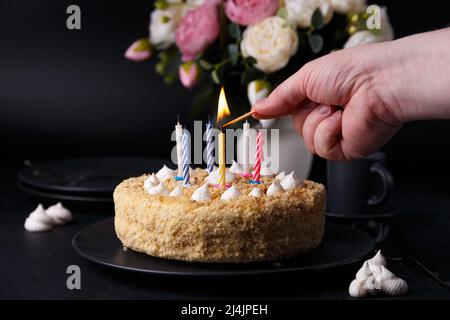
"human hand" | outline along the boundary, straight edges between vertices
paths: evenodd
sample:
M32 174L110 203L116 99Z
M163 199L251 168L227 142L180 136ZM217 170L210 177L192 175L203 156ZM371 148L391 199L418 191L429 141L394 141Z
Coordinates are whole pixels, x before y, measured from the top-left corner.
M449 43L450 28L439 31L410 37L395 41L368 45L337 51L308 63L274 90L270 96L254 105L255 117L261 119L292 115L295 129L303 136L306 148L324 158L332 160L345 160L366 156L376 151L390 139L405 121L443 117L450 117L448 85L450 81L450 62L448 57Z

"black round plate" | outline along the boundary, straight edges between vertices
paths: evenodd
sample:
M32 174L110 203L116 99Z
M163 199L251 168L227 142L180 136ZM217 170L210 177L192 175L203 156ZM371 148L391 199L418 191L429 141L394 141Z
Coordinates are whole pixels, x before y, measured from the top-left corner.
M111 194L116 186L122 181L127 178L159 170L168 161L161 159L154 158L118 157L94 157L91 158L63 159L36 163L33 168L27 167L21 170L18 175L18 181L23 184L29 187L59 193L106 193Z
M387 206L373 208L359 214L338 213L330 212L326 212L326 216L331 218L350 219L371 219L373 220L390 218L395 216L401 213L401 209L394 205L385 205Z
M110 267L131 271L153 274L187 276L229 276L269 274L293 271L312 271L344 266L358 261L365 257L373 251L375 243L367 234L338 224L327 223L324 238L320 246L308 253L274 263L222 264L210 263L194 263L158 258L130 250L124 251L121 243L115 235L113 219L107 219L84 228L75 235L72 241L73 248L83 257L93 262Z
M103 194L99 195L100 194L80 194L60 193L52 192L48 190L39 189L34 187L31 187L23 183L18 182L17 184L18 188L25 192L30 194L41 198L59 200L68 201L83 202L108 203L112 203L113 199L111 194L107 195Z

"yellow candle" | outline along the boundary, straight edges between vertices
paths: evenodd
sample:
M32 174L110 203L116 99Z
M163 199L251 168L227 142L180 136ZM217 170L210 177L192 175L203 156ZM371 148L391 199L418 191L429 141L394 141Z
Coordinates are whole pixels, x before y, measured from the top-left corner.
M219 183L221 187L225 188L226 186L226 180L225 176L226 172L226 166L225 139L225 135L222 131L219 135Z

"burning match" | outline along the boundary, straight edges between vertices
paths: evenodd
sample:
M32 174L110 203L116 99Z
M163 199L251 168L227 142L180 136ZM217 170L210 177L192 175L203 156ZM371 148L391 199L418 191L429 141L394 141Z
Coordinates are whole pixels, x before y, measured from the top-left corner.
M238 122L245 119L246 118L256 113L255 111L251 111L249 112L244 114L228 122L221 127L223 128L227 126Z

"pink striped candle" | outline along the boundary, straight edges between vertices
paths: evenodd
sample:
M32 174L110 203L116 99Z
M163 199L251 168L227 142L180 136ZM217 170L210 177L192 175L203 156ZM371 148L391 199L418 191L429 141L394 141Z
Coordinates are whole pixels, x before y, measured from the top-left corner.
M257 183L261 182L260 181L260 176L261 164L263 160L263 137L262 132L263 131L259 130L256 139L256 147L255 164L254 168L253 181Z

